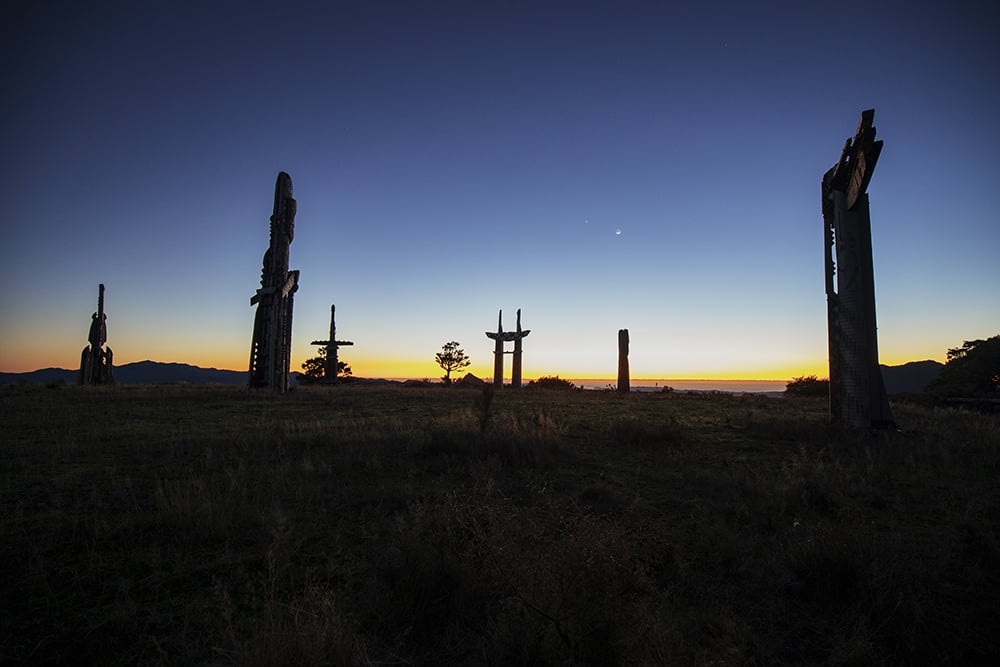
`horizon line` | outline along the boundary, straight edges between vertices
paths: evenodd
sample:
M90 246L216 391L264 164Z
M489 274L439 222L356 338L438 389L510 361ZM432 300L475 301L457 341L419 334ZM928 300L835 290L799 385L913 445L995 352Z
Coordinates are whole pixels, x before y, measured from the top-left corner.
M653 383L674 381L679 382L753 382L757 383L770 382L788 382L796 378L814 376L820 379L826 379L828 374L807 370L791 373L787 377L773 376L764 378L756 377L742 377L730 375L726 377L684 376L653 376L647 375L629 378L631 382ZM553 377L580 382L599 382L603 384L617 384L617 376L581 375L565 375L549 372L540 372L536 375L526 375L522 377L525 382L548 377ZM148 363L168 365L182 365L200 369L234 373L247 373L244 369L221 368L217 366L202 366L186 361L156 361L148 359L114 364L118 368L135 364ZM351 376L359 379L412 380L437 380L442 379L436 374L421 374L411 375L375 374L359 374ZM20 375L50 370L74 372L79 370L75 367L45 366L25 371L10 371L0 370L3 374ZM879 366L894 367L929 361L941 364L942 362L930 359L910 361L899 364L887 364L881 361ZM492 378L487 375L475 376L489 382ZM289 368L290 373L303 374L300 370ZM508 383L511 379L505 375L504 384ZM463 376L456 376L452 381L459 381Z
M631 377L630 382L658 382L669 381L692 382L787 382L792 378L751 378L729 377L723 378L701 377ZM561 379L580 382L587 381L615 384L618 378L614 376L601 377L597 376L579 376L543 373L536 376L524 376L523 381L530 381L548 377L557 377ZM236 373L246 373L246 370L223 368L212 366L199 366L190 362L174 361L165 362L148 359L116 364L115 368L143 363L151 363L167 365L183 365L204 370L211 370ZM371 376L354 375L356 379L378 380L432 380L426 375L415 376L397 375ZM28 374L48 370L56 370L70 372L75 372L79 369L56 366L47 366L28 371L6 371L0 370L0 373L15 375ZM297 370L290 370L291 373L303 374ZM510 382L510 378L505 376L504 383ZM456 377L453 382L461 381L461 377ZM433 380L441 380L436 375ZM479 378L485 381L489 378Z

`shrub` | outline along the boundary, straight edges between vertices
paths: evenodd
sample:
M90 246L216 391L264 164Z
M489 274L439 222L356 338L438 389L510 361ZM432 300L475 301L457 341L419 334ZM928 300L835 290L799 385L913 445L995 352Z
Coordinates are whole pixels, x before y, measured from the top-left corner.
M788 396L797 396L810 397L827 396L829 393L829 379L819 379L814 375L793 378L786 386L785 394Z
M544 376L529 382L527 386L529 388L551 389L564 390L573 390L577 388L573 382L567 379L563 379L557 376Z

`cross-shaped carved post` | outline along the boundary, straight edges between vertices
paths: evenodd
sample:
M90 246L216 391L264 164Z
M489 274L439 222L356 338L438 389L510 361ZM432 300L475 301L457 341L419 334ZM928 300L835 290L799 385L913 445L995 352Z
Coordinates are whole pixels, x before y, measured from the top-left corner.
M351 341L336 341L335 313L335 305L331 305L330 331L328 340L318 341L312 341L311 345L320 345L325 346L326 352L326 361L323 384L335 384L338 380L339 363L338 348L344 346L352 346L355 344Z

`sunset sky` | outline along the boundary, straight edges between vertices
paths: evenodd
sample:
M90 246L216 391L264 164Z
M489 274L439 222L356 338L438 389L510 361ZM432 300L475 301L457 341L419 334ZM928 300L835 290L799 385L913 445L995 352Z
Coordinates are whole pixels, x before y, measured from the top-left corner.
M290 173L299 205L290 266L302 272L294 311L293 370L316 351L308 342L327 337L330 303L337 304L338 336L356 343L341 353L360 377L440 377L433 355L449 340L459 340L481 378L492 376L492 332L502 307L506 330L522 308L525 376L615 377L618 328L630 329L633 378L786 378L827 372L820 181L868 107L885 146L870 187L880 351L883 363L944 358L947 348L1000 333L1000 8L997 2L697 2L659 2L399 1L289 2L282 9L244 2L14 2L0 8L3 56L2 195L5 206L0 243L0 371L78 367L101 282L106 285L109 339L117 365L147 359L246 370L257 289L278 171Z

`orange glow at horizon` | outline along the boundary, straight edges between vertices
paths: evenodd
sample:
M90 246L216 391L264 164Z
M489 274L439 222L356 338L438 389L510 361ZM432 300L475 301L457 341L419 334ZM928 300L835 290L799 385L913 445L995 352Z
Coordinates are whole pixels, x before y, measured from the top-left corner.
M631 378L637 381L647 380L652 381L667 379L682 380L787 380L795 377L814 375L818 377L826 377L828 373L828 363L824 359L809 363L767 368L755 368L749 365L735 368L729 373L717 370L674 372L651 372L647 369L632 369ZM380 358L352 358L343 360L349 362L354 376L372 378L408 378L437 380L444 375L444 371L432 361ZM533 367L525 367L523 376L525 381L545 376L558 376L565 379L615 379L616 369L606 369L602 371L588 371L584 369ZM453 379L459 379L470 372L482 379L492 379L493 367L474 364L467 368L451 374ZM509 382L511 370L508 362L504 369L504 379ZM301 360L293 365L292 371L301 368Z
M115 367L148 360L164 363L180 363L206 368L243 371L248 369L248 354L220 353L216 350L205 350L200 353L188 351L181 353L176 351L144 352L137 354L130 348L109 345L114 354L113 362ZM86 343L80 344L77 350L60 350L55 354L42 341L27 355L0 354L0 371L11 373L25 373L47 368L60 368L74 370L79 368L81 351L86 347ZM291 370L300 370L300 365L293 365Z
M195 345L189 340L163 340L129 333L120 336L125 342L111 345L116 366L147 360L168 363L184 363L206 368L242 371L248 366L248 350L234 340L205 341ZM788 363L775 363L773 358L757 364L730 359L722 363L700 363L697 358L683 364L669 362L667 368L652 367L633 361L630 375L635 380L689 379L710 380L777 380L809 375L824 377L828 374L826 359L795 359ZM70 347L56 330L43 329L29 346L21 346L0 351L0 372L23 373L51 367L78 369L80 352L86 345L86 339ZM342 352L341 358L351 365L354 376L372 378L409 378L438 380L445 373L433 360L426 357L382 356L358 354L353 348ZM526 359L523 375L525 382L545 376L558 376L565 379L614 379L617 370L612 359L600 364L577 363L570 358L563 360L564 366L537 365ZM453 379L459 379L468 372L487 380L493 377L492 355L480 355L479 362L452 374ZM295 347L289 371L300 371L302 363L316 352L314 347ZM504 378L509 382L511 371L510 359L505 359ZM882 362L897 365L914 359L898 360L890 358Z
M725 371L710 365L689 364L682 368L657 370L633 364L630 377L635 381L678 380L788 380L795 377L814 375L821 378L828 377L828 365L826 359L763 367L747 364L734 364ZM124 348L115 350L114 365L119 366L149 359L165 363L184 363L206 368L242 371L248 367L245 351L215 348L196 350L145 350L137 355L135 349ZM408 378L438 380L445 373L433 360L359 356L344 354L341 358L349 363L354 376L368 378ZM76 369L79 364L79 351L59 349L59 355L51 352L60 346L47 346L43 338L30 355L16 356L0 353L0 370L12 373L23 373L50 367ZM597 369L582 367L560 368L526 365L523 376L525 381L545 376L558 376L565 379L615 379L616 369L608 366ZM492 379L493 365L475 364L452 374L452 379L459 379L468 372L484 379ZM880 363L887 365L898 365L919 359L884 356ZM300 371L306 355L293 356L290 371ZM504 368L504 380L509 382L511 371L509 361Z

